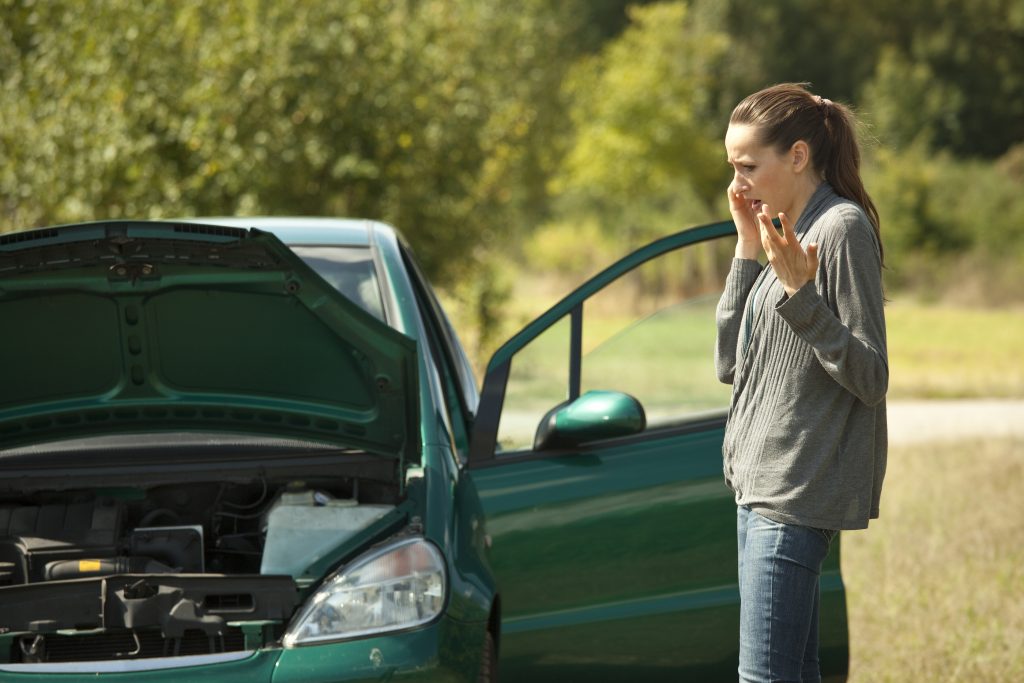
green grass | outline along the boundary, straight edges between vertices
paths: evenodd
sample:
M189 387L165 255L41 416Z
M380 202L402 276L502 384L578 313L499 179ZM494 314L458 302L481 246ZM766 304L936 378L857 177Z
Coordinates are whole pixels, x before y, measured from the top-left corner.
M930 306L897 301L886 307L890 377L889 397L893 399L908 398L1024 398L1024 310L976 310L945 306Z
M868 530L843 534L843 570L847 588L851 654L850 683L864 683L908 681L992 683L1024 681L1024 508L1024 439L896 447L890 453L880 518Z
M905 294L897 293L885 308L890 366L889 399L966 398L1024 398L1024 308L972 308L945 303L922 303ZM713 373L714 311L716 295L671 308L634 326L629 325L637 316L632 309L657 308L652 302L661 295L627 279L588 302L586 306L584 348L592 357L584 362L584 381L591 379L607 388L624 377L631 385L644 384L651 386L639 394L658 394L658 402L719 400L721 393ZM517 283L506 309L501 333L480 349L464 311L450 302L463 326L462 332L477 356L473 361L479 372L501 340L512 334L559 298L570 287L559 279L524 275ZM551 396L563 397L567 365L568 323L537 340L518 365L524 395L546 403ZM626 334L615 337L625 324L629 329ZM594 340L605 340L603 347Z
M1024 398L1024 310L979 310L895 301L886 307L890 377L889 398ZM714 337L714 306L706 304L670 309L625 330L626 316L585 316L584 347L590 358L584 360L584 381L590 376L597 383L651 386L644 393L656 393L659 402L668 402L671 397L720 398L712 364ZM549 335L546 345L538 345L529 363L536 371L533 376L549 378L564 376L555 366L564 367L569 327L566 323L560 333Z
M890 369L890 399L923 398L1024 397L1024 311L978 311L956 308L895 303L886 307ZM705 301L666 309L653 316L635 322L628 316L584 315L583 386L587 388L617 389L633 394L654 411L696 409L726 405L730 394L713 376L714 302ZM568 363L568 321L561 322L530 345L514 362L510 391L522 404L549 407L564 397Z

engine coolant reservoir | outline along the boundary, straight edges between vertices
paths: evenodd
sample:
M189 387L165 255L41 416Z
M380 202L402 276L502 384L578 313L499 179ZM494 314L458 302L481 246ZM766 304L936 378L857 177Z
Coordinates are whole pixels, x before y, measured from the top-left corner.
M355 500L337 499L318 491L302 490L283 492L266 515L266 535L260 573L266 575L291 575L298 579L307 568L333 549L392 510L394 506L358 504Z

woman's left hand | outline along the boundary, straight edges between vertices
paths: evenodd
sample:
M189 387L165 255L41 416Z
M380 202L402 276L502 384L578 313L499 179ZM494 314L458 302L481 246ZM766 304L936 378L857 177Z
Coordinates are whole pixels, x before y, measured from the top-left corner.
M806 283L815 279L819 263L816 243L810 244L805 252L795 234L794 228L784 213L778 215L784 234L779 235L771 220L767 204L762 204L761 211L757 216L759 222L761 241L769 262L779 280L783 285L788 296L792 296Z

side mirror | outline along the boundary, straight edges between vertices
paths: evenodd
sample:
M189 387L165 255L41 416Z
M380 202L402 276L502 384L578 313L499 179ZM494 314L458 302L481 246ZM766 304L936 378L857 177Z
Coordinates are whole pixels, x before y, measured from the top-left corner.
M589 441L632 435L643 431L646 425L645 411L637 399L625 393L612 391L588 391L572 402L559 404L553 408L542 418L535 435L534 446L535 451L557 448L573 447Z

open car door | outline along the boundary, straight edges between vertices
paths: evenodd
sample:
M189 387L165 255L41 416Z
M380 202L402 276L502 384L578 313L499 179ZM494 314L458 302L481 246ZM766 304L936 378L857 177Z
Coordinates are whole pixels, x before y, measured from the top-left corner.
M731 221L691 229L659 240L626 256L578 288L506 343L488 363L467 466L482 499L501 604L500 675L506 680L736 681L739 599L737 587L736 507L722 476L721 449L731 387L718 383L714 369L715 309L731 262L735 229ZM847 667L846 610L836 541L822 573L821 662L824 679L844 678Z

